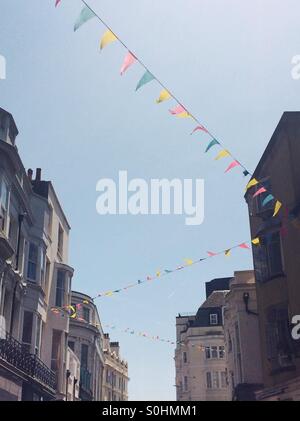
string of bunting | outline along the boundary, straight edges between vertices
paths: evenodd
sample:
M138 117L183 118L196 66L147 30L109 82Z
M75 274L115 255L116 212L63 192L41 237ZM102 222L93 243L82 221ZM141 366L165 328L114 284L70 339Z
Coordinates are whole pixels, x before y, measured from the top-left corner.
M63 307L52 307L51 312L56 315L59 315L63 317L68 317L72 319L99 329L102 326L98 323L90 323L83 318L81 312L82 308L82 304L79 303L75 305L67 305ZM134 329L128 327L124 329L111 324L104 324L103 327L107 329L113 330L117 330L128 335L137 336L151 340L169 344L172 345L176 345L187 346L187 344L182 341L175 342L175 341L163 338L158 335L152 335L144 331L141 331ZM201 351L205 351L205 347L200 345L192 344L190 346L194 348L200 349Z
M93 18L97 18L107 29L101 38L100 43L100 51L117 40L127 50L120 70L122 76L131 66L137 62L144 68L144 72L136 87L136 92L150 82L155 81L160 85L162 89L157 100L157 104L173 99L177 104L169 109L170 114L177 118L190 118L197 124L190 134L193 135L198 132L208 135L210 140L204 152L207 153L215 147L220 149L215 158L216 161L229 157L231 161L224 172L227 173L237 167L242 168L244 176L252 176L246 187L246 191L253 200L259 200L262 208L273 206L273 213L272 217L276 217L282 209L283 205L268 189L264 181L254 178L252 173L238 160L234 156L220 141L215 138L211 133L177 98L149 69L127 46L91 7L83 0L81 0L84 5L74 25L74 31L76 31L84 24ZM170 270L158 271L155 276L149 276L144 280L139 280L122 288L116 290L98 294L95 298L113 295L120 292L170 274L203 261L208 258L202 258L195 261L186 258L186 264L178 266L176 269ZM294 221L297 226L297 219L294 212L285 207L284 222ZM247 242L240 245L231 247L224 251L218 253L208 252L208 257L214 257L223 253L228 257L233 249L244 245L248 248ZM260 238L256 238L251 241L254 246L260 245ZM61 2L61 0L56 0L55 4L56 8ZM255 191L250 194L250 189Z
M136 87L136 92L145 85L155 80L160 85L162 89L156 102L158 104L172 99L178 104L169 110L170 114L178 118L189 118L196 123L196 127L192 130L191 135L201 132L209 136L210 140L205 150L206 153L216 146L220 149L215 158L216 161L229 157L231 161L225 169L225 174L238 167L242 169L244 176L254 176L222 143L190 112L177 98L149 69L127 46L116 34L104 20L88 5L86 1L81 0L83 7L74 25L74 31L76 31L83 25L93 18L96 18L107 28L100 40L100 51L117 40L127 50L120 70L122 76L133 64L137 62L144 68L144 72ZM266 188L263 181L252 178L246 188L247 192L251 187L257 186L252 199L264 194L265 196L262 201L262 207L273 202L274 208L273 217L278 215L283 205L281 201L275 198L273 194ZM61 3L61 0L55 0L55 8Z

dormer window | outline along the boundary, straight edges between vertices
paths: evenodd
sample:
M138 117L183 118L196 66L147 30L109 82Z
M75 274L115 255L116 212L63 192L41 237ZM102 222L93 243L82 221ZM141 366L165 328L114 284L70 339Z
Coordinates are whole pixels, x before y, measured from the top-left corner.
M6 230L6 224L8 208L8 185L3 179L0 183L0 230L4 232L5 234Z
M214 314L210 314L210 325L218 325L218 314L212 313Z

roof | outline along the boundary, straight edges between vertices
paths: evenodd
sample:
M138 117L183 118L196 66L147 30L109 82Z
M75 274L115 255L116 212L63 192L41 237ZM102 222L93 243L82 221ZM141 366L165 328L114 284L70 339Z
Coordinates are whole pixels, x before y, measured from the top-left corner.
M210 308L221 307L225 305L225 297L228 292L228 290L223 290L225 291L214 291L206 300L201 306L200 308Z
M16 124L12 114L6 110L0 107L0 113L4 113L6 114L10 117L11 121L11 122L14 126L15 132L16 130L16 134L17 136L19 132Z

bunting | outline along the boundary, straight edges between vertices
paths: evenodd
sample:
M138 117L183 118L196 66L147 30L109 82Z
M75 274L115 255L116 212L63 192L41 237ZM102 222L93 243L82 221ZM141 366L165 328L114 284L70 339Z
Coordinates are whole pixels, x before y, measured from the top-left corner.
M230 153L226 150L221 150L215 159L215 160L219 160L230 155Z
M138 83L136 89L136 91L140 89L141 87L150 82L154 80L156 78L147 70L142 77Z
M156 101L157 104L161 103L170 99L171 99L171 94L165 89L163 89L160 93L160 95L158 99Z
M117 41L117 37L116 36L111 30L107 30L103 36L100 42L100 50L101 50L111 43Z
M55 3L55 7L56 7L60 4L61 0L56 0Z
M76 31L85 23L96 16L95 14L89 7L85 6L84 6L80 14L75 23L74 27L74 31Z
M221 144L215 139L213 139L208 145L205 151L207 153L213 146Z
M129 50L125 57L120 71L120 74L123 75L130 66L136 61L136 58Z
M238 166L240 166L240 163L237 161L233 161L228 167L225 171L225 173L229 172L229 171Z

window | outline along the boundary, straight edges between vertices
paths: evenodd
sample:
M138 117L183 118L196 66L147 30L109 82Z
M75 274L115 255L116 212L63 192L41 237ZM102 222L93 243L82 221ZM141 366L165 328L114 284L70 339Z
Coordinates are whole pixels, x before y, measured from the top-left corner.
M41 275L40 283L44 289L45 281L45 275L46 259L45 252L42 248L41 250L40 261L40 277Z
M224 358L225 354L225 347L223 346L219 346L219 358L222 359Z
M184 376L184 391L188 391L188 377L186 376Z
M23 326L22 341L27 351L30 352L31 348L32 335L33 325L33 313L28 311L24 311Z
M212 380L213 388L215 389L219 389L220 387L219 376L219 372L213 372L212 375Z
M63 254L63 235L64 233L62 228L60 224L59 226L58 233L58 248L57 250L59 255L62 256Z
M57 273L56 295L56 306L58 307L62 307L64 303L65 289L65 272L58 270Z
M88 354L89 348L88 350L88 345L84 344L82 344L81 347L81 367L87 369L88 365Z
M225 348L224 346L207 346L205 349L206 359L222 359L224 358Z
M187 353L185 352L183 352L183 361L186 365L187 361Z
M227 377L226 372L221 372L221 386L222 388L226 388L227 386Z
M27 276L30 280L35 281L36 281L37 271L38 250L38 248L34 243L30 243L29 246L28 261L27 272Z
M210 314L210 325L217 325L218 323L218 315L216 314Z
M207 389L212 389L212 377L210 372L208 372L207 371L206 376Z
M90 309L86 307L83 307L83 319L88 323L90 323Z
M253 248L255 270L256 278L258 282L265 282L283 273L283 260L282 255L280 233L278 232L267 234L263 239L261 245L258 247Z
M75 346L75 342L73 341L68 341L68 346L74 353Z
M8 187L7 183L3 180L0 184L0 228L4 233L6 230L6 225L8 206Z
M42 321L40 317L41 316L37 316L36 323L36 332L35 349L35 354L39 356L40 355L41 339L42 325Z
M60 362L60 352L61 336L61 332L59 331L53 330L52 341L51 363L51 369L58 375L59 368Z

